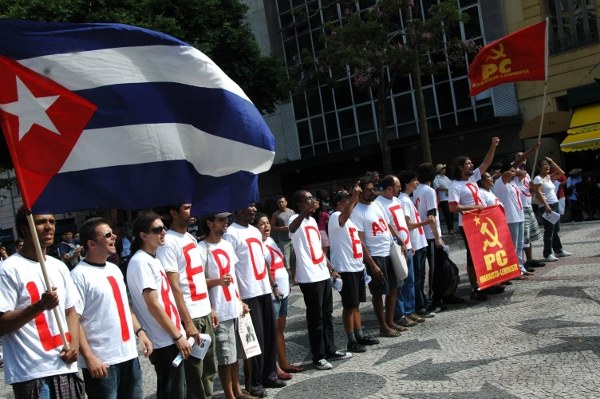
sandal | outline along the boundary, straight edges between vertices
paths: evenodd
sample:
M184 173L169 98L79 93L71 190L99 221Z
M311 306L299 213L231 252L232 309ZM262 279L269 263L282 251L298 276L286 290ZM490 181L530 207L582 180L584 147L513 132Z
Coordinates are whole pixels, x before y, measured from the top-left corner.
M305 371L304 367L300 366L290 365L290 367L286 368L281 367L282 370L287 373L299 373Z
M393 330L395 331L384 332L380 332L380 337L392 338L400 336L402 334L398 331Z

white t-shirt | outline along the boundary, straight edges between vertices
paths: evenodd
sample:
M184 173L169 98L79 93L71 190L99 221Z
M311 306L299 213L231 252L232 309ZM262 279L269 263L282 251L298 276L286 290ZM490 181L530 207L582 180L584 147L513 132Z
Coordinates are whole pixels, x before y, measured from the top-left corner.
M49 376L70 373L76 373L78 369L76 363L66 364L60 357L63 344L52 309L43 312L17 330L3 336L2 345L3 349L5 381L7 385ZM24 308L38 301L46 288L39 263L28 259L17 253L6 259L0 267L0 312L3 313ZM59 300L57 311L68 340L70 339L64 310L74 307L79 299L77 291L69 274L69 270L63 262L46 255L46 268L52 286L57 288Z
M283 253L274 240L269 236L263 243L264 247L265 259L269 268L273 281L277 284L279 291L283 294L284 298L288 296L290 292L289 279L289 275L285 267Z
M132 257L128 265L127 274L127 282L131 297L134 310L139 321L144 328L155 349L166 347L174 344L173 337L166 331L161 326L149 311L142 292L146 289L156 290L158 302L168 316L181 334L185 334L181 324L180 316L175 303L168 278L159 260L151 255L142 250L138 250Z
M530 176L527 172L526 175L521 179L516 175L513 181L519 189L521 196L521 201L524 208L532 208L532 193L530 189L531 180Z
M289 232L296 257L296 280L300 283L308 283L319 282L330 278L330 274L327 265L327 260L321 245L321 238L318 226L315 220L311 216L304 218L295 233ZM290 217L289 222L291 224L300 215L296 214Z
M115 365L138 357L136 342L127 293L122 272L117 266L109 262L102 266L88 264L84 258L71 272L71 276L81 299L76 305L77 313L81 315L80 322L90 347L95 356L108 365ZM80 368L87 368L84 357L80 355L77 360Z
M399 197L405 216L409 218L412 223L421 223L420 215L410 198L406 193L400 193ZM427 247L427 241L423 227L420 227L410 230L411 242L412 242L413 250L417 251L418 250Z
M468 180L453 180L450 188L449 197L449 202L454 202L461 205L484 205L479 193L479 188L477 183L481 178L481 172L479 168L475 168L472 175L470 176ZM462 226L462 213L459 213L459 226Z
M239 298L240 298L236 276L236 265L238 262L238 258L230 242L222 239L219 243L208 243L204 241L198 244L199 251L203 259L207 258L206 248L208 247L210 254L208 257L208 265L205 272L208 279L217 279L228 273L232 275L231 283L227 286L214 286L209 289L210 301L214 308L219 321L225 321L234 319L239 316Z
M339 272L356 272L364 270L363 255L362 245L359 237L357 228L349 217L343 226L339 226L339 218L342 212L336 211L330 217L328 227L328 233L330 241L330 258L333 268Z
M240 294L243 299L252 298L272 293L269 277L268 277L262 241L262 235L258 229L251 225L247 227L242 226L237 223L233 223L227 230L223 238L231 243L235 251L238 258L238 262L236 266L236 273Z
M192 235L186 232L182 234L169 229L165 237L165 245L158 247L156 254L164 269L167 273L174 272L179 273L179 284L182 295L188 311L192 319L198 318L208 315L211 311L211 304L208 295L208 289L206 283L204 272L206 258L201 257L198 248L197 241Z
M436 223L435 227L437 230L440 237L442 236L439 218L439 213L437 203L437 198L435 190L426 184L419 184L413 194L412 199L413 203L417 209L419 216L427 217L429 211L435 210L435 217ZM431 240L435 238L431 225L424 226L425 235L428 240Z
M557 203L558 199L556 193L554 184L551 180L549 175L542 179L539 175L534 178L534 185L542 184L542 191L545 197L546 201L549 205Z
M378 202L385 208L388 218L393 224L408 249L412 249L412 244L410 240L410 235L408 227L406 221L404 212L401 204L399 199L393 196L392 199L388 199L380 195L374 200Z
M374 201L369 205L358 203L352 211L351 218L359 231L364 233L364 243L368 249L371 256L386 257L390 255L390 247L393 239L388 227L389 221L387 214L383 206L378 201Z
M439 174L438 173L434 179L433 184L434 189L443 188L450 190L451 185L451 181L447 176L443 176ZM437 193L439 197L439 201L448 201L449 195L449 191L437 191Z
M520 192L516 184L511 181L505 184L502 180L502 178L498 178L494 185L494 192L495 194L503 205L505 212L507 223L518 223L524 221L524 215Z
M493 192L488 190L482 189L480 189L479 194L480 197L482 201L484 206L502 205L502 204Z

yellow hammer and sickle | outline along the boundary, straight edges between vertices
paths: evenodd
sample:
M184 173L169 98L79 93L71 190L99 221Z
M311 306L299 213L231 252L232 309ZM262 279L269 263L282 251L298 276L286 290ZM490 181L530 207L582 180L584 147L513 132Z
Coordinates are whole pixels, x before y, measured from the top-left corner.
M506 56L504 52L504 47L503 43L499 43L497 48L491 49L490 51L492 55L488 55L485 61L496 60L507 57Z
M498 232L496 227L493 221L488 217L486 216L487 222L483 222L480 229L480 233L487 236L491 240L484 240L484 244L483 251L486 252L489 247L494 247L498 246L499 248L503 248L502 243L500 243L498 236ZM493 232L488 228L488 223L492 228Z

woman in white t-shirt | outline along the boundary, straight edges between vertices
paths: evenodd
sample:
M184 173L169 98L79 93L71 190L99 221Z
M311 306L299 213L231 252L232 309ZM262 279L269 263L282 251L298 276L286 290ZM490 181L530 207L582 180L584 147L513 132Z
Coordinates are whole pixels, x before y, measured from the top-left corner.
M303 367L295 366L289 362L286 352L284 333L286 322L288 307L288 300L290 292L289 275L285 267L284 259L282 251L270 236L271 228L270 222L268 216L262 213L258 213L255 218L255 226L261 232L266 263L269 270L269 275L273 289L273 302L275 315L277 319L277 350L278 360L277 375L279 379L288 380L292 378L290 374L304 371Z
M539 174L535 177L533 182L535 195L541 204L542 215L546 214L549 215L553 212L558 212L558 201L553 180L565 173L551 158L547 157L538 163ZM557 257L563 257L570 256L571 253L564 251L558 234L560 230L560 219L554 224L550 222L545 218L543 218L544 234L543 238L544 242L543 256L546 262L553 262L558 260ZM554 251L554 256L551 252ZM550 171L552 167L553 172Z

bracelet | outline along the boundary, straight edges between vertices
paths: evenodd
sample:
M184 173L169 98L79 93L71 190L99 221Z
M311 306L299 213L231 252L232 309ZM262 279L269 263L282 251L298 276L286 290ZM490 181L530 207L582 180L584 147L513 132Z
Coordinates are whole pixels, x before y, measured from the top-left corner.
M141 327L134 332L134 333L138 338L139 336L138 334L143 331L146 332L145 328L143 326Z
M183 334L182 334L176 338L174 338L175 343L176 342L183 337Z
M278 288L278 284L274 283L272 286L272 288Z

